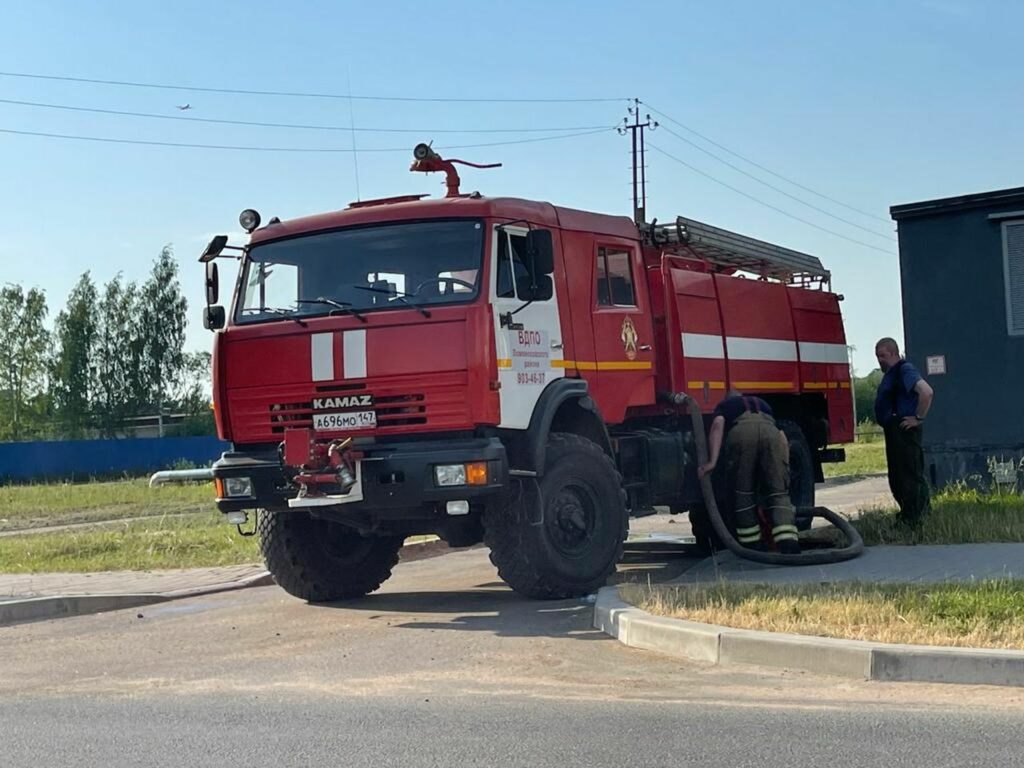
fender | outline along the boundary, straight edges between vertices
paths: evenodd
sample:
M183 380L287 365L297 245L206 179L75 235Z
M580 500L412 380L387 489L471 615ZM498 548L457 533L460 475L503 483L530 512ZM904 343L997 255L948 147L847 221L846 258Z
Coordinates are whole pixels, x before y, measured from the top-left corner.
M525 432L505 431L503 437L508 449L510 464L514 471L526 472L538 476L543 475L547 440L560 408L570 401L574 401L583 420L575 419L575 426L583 428L579 430L556 425L556 431L574 431L594 441L610 456L614 456L608 431L593 399L589 396L587 382L580 379L561 378L548 385L537 400L528 428Z

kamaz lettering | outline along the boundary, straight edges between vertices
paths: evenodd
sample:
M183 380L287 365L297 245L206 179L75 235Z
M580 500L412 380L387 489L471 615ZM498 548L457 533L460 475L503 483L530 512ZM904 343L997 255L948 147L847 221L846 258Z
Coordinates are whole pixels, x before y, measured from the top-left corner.
M351 395L337 397L317 398L313 399L313 409L316 410L364 407L373 405L373 396L369 394Z

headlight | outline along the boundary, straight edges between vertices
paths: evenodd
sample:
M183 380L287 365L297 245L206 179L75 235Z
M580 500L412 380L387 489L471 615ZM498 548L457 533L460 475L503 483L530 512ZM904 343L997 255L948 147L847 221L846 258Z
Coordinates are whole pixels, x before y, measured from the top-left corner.
M488 481L488 468L486 462L473 462L465 464L445 465L434 465L436 486L486 485Z
M434 469L435 475L435 481L438 486L457 486L466 484L466 472L465 465L460 464L454 465L436 465Z
M249 497L253 496L253 488L251 478L247 477L229 477L224 479L224 486L226 497Z

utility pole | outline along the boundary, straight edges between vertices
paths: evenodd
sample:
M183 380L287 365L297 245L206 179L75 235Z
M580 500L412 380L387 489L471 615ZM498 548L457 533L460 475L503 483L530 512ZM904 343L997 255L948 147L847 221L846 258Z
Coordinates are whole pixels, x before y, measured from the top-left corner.
M621 136L630 131L632 146L632 179L634 220L637 225L645 223L646 215L646 176L644 134L645 129L649 128L653 130L659 126L657 121L652 122L649 114L644 115L644 122L640 123L639 99L633 99L634 105L628 108L628 114L617 129Z

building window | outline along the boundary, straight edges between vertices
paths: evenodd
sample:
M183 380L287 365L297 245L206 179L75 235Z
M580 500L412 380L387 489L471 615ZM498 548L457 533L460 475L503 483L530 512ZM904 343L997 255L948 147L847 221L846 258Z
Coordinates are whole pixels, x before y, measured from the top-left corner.
M636 306L630 260L631 255L629 251L602 247L598 249L597 260L597 302L599 306Z
M1005 273L1008 333L1014 336L1024 336L1024 221L1003 222L1004 267Z

